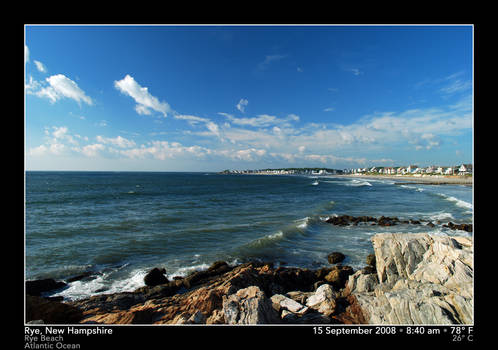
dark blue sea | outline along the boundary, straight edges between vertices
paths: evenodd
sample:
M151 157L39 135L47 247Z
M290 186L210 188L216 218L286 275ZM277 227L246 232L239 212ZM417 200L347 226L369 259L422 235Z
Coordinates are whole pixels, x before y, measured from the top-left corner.
M29 172L25 173L25 271L27 280L45 278L63 280L86 273L87 277L70 283L68 288L55 293L69 299L77 299L99 294L133 290L144 285L143 278L152 267L165 267L169 278L208 268L214 261L223 260L233 265L251 260L271 261L277 266L289 266L315 269L329 264L326 255L338 250L347 256L343 264L358 268L364 267L367 255L373 252L370 236L380 232L430 232L436 234L470 236L468 232L442 227L447 223L473 223L472 186L402 184L396 180L325 176L292 176L224 175L213 173L93 172ZM354 226L335 226L325 222L326 218L343 214L355 216L386 216L425 221L422 225L404 224L388 227L365 224ZM428 220L436 224L433 228L426 226Z

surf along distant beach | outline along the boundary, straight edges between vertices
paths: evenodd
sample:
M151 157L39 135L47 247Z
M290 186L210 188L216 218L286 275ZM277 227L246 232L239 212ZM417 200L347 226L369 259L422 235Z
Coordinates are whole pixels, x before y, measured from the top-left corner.
M334 175L340 177L356 178L375 179L380 179L399 180L403 184L425 184L442 185L446 184L457 185L473 185L473 176L461 176L455 175L451 176L429 175L425 176L403 175L368 175L357 174L353 175L347 174L349 175Z

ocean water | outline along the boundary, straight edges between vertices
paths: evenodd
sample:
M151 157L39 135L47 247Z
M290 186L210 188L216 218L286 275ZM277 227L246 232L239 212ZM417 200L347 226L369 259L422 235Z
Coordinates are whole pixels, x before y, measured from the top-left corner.
M363 267L367 255L373 252L370 236L382 232L429 232L437 234L471 236L468 232L441 227L446 223L473 223L472 187L460 185L434 185L402 184L394 180L325 176L285 176L223 175L212 173L93 172L27 172L25 179L25 267L26 279L52 278L62 280L88 272L89 277L69 283L69 287L53 294L76 300L97 294L130 291L144 285L143 278L152 267L165 267L169 278L208 268L214 261L223 260L233 265L251 260L272 261L277 266L289 266L316 269L328 265L327 255L335 250L346 254L345 264L357 268ZM425 225L405 224L389 227L375 225L335 226L324 221L331 216L345 214L355 216L395 216L399 218L439 222L433 229Z

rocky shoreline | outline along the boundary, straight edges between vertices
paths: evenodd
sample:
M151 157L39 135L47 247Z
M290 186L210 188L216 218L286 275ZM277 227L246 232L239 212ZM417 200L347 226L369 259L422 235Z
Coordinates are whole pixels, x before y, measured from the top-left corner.
M471 238L429 235L425 233L410 234L400 233L376 234L372 239L374 253L368 257L364 268L357 271L340 263L345 256L337 252L329 255L328 259L331 266L315 270L286 267L275 268L272 263L253 262L232 266L222 261L214 263L209 269L195 272L186 277L167 280L164 269L152 269L147 278L146 285L132 292L97 295L83 300L71 301L42 297L43 291L61 287L60 282L46 280L26 282L26 322L50 324L425 324L473 324L473 247Z

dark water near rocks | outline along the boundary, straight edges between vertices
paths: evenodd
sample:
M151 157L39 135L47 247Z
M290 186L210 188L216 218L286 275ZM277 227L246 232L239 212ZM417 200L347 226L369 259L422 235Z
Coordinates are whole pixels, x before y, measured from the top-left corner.
M329 265L326 255L337 250L348 256L343 263L356 268L364 267L366 256L373 252L370 237L377 232L427 232L452 235L471 235L466 232L442 227L446 222L472 223L472 187L459 185L399 185L390 180L375 180L347 177L224 175L209 173L91 172L26 172L25 223L26 279L51 278L62 280L90 271L89 277L69 283L69 287L57 294L74 300L96 294L133 290L144 285L143 276L154 266L166 267L168 278L185 275L194 270L205 269L214 261L223 260L231 264L254 260L273 261L277 265L316 268ZM335 226L324 222L328 217L344 214L355 216L386 216L426 221L421 225L405 224L389 227L364 225L352 226ZM427 221L438 222L434 228L425 225Z

